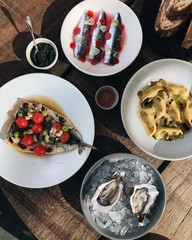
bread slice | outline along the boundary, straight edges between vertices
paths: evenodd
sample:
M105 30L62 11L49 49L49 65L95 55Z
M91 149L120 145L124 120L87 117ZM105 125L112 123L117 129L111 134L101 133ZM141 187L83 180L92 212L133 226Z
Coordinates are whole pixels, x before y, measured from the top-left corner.
M158 13L155 20L155 31L161 35L161 37L169 37L176 33L178 31L188 18L190 16L186 15L183 15L179 16L175 19L171 19L167 14L167 9L170 4L173 1L171 0L163 0L158 11Z
M190 14L192 11L192 0L171 0L167 9L167 14L169 18L173 19L179 17L177 16L181 16L185 14Z
M38 145L44 146L44 153L41 155L51 155L63 152L67 152L71 150L76 148L79 150L79 154L81 154L85 147L89 147L94 148L93 146L87 144L82 141L82 136L73 124L67 117L40 103L24 100L19 105L14 114L14 118L7 131L5 139L5 143L22 152L27 153L31 153L40 156L34 149ZM37 122L34 117L36 113L41 114L41 122ZM36 125L35 127L39 127L41 124L40 131L34 128L35 123ZM66 131L68 136L66 141ZM63 140L64 135L65 133L65 140ZM20 123L17 122L19 118ZM26 141L26 134L28 138ZM29 142L29 137L30 139L30 145Z
M191 19L189 26L187 30L187 32L183 41L181 47L188 49L192 48L192 21Z

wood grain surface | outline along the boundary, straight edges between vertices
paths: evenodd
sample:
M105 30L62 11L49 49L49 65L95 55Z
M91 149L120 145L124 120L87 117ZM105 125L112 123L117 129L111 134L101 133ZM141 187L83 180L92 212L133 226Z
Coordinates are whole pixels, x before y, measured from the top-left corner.
M148 41L144 38L143 44L140 52L136 59L128 68L117 74L112 76L103 78L86 75L73 67L66 58L61 48L60 37L60 31L63 20L71 9L81 1L77 0L21 0L17 1L7 0L1 0L0 3L0 71L0 86L14 78L24 74L38 72L27 63L25 55L25 48L32 39L25 21L27 14L31 17L36 37L40 36L49 38L54 41L59 50L59 60L55 67L46 72L60 76L75 85L84 95L91 107L95 121L95 138L94 145L98 147L101 151L96 153L92 151L85 165L70 179L56 186L44 189L30 189L19 187L0 177L0 185L1 189L9 201L21 218L38 239L43 240L89 240L106 239L96 232L89 224L82 213L79 197L80 189L82 181L86 173L91 166L102 157L108 154L120 152L132 153L142 157L155 166L161 173L165 183L167 194L167 205L162 219L154 229L140 240L188 240L192 239L192 229L191 225L192 213L192 159L188 159L183 161L169 162L156 159L146 154L135 145L128 136L122 124L120 110L120 101L114 109L110 111L104 111L98 108L95 102L94 97L95 93L99 87L108 84L114 86L118 91L121 99L125 86L136 71L146 64L163 57L155 51ZM124 0L123 2L132 8L139 18L143 0Z

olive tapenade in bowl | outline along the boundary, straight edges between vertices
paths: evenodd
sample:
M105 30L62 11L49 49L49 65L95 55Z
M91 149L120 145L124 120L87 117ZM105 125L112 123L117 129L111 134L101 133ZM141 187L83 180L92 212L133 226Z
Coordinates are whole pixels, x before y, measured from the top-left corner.
M37 52L33 41L31 41L27 47L26 52L26 56L27 60L31 66L38 69L45 70L52 68L56 63L58 59L58 51L56 45L50 40L46 38L37 38L35 41L37 45L39 51Z

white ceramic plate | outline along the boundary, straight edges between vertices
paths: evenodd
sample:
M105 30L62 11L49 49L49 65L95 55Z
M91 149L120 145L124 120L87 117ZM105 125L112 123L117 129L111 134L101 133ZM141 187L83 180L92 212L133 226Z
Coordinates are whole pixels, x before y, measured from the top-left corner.
M25 154L18 151L5 144L2 138L5 134L7 128L6 123L10 110L12 109L18 98L26 98L36 96L36 100L40 96L45 96L57 103L81 133L84 141L90 144L93 144L95 129L93 115L89 105L85 98L77 88L67 81L59 77L50 74L40 73L36 73L32 74L29 74L18 77L7 83L0 88L0 107L1 111L0 120L0 129L1 133L0 138L0 152L1 156L0 163L0 176L17 185L32 188L42 188L52 186L61 183L69 178L78 171L85 162L91 150L87 148L80 156L77 149L69 152L49 156L37 157L31 154Z
M142 31L139 20L133 11L126 5L120 1L116 0L87 0L83 1L74 7L68 14L64 20L61 30L61 34L60 38L62 47L65 54L68 59L76 68L85 73L96 76L106 76L115 74L121 71L130 65L134 61L138 54L140 50L142 43L143 36ZM85 10L91 10L94 12L98 12L102 9L107 13L113 14L113 15L117 12L121 13L122 23L125 27L125 31L126 35L124 45L119 57L119 63L113 66L109 66L102 63L96 65L92 65L87 61L83 63L76 59L73 55L73 51L70 47L70 43L72 42L72 32L74 28L77 24L81 16Z
M192 82L191 78L192 74L192 64L181 60L171 59L164 59L155 61L145 66L138 71L133 76L129 81L125 89L122 97L121 106L121 115L124 127L127 133L134 143L141 149L150 155L159 159L166 160L172 160L170 161L185 159L192 156L192 150L191 146L192 138L192 130L190 130L185 134L183 139L181 139L170 141L166 141L162 140L158 141L153 138L148 137L140 120L137 113L138 109L139 100L137 95L138 91L148 84L152 81L158 80L162 78L168 81L183 85L187 87L192 91Z

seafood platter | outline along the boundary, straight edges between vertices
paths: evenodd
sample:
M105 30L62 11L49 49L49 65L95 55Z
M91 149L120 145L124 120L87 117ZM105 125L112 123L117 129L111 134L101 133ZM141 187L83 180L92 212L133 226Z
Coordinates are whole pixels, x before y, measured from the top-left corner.
M134 155L125 153L117 153L106 156L98 161L87 173L82 184L81 193L81 206L86 217L94 229L103 235L111 239L125 239L129 240L138 238L144 235L152 229L159 221L164 211L166 198L165 187L162 179L159 173L153 166L143 159Z
M99 1L84 1L75 6L68 14L64 20L61 31L61 34L60 38L62 47L65 54L69 61L78 69L88 74L98 76L105 76L117 73L129 66L136 58L140 50L142 43L142 31L139 20L133 11L126 5L119 1L112 0L109 5L107 1L97 0Z

